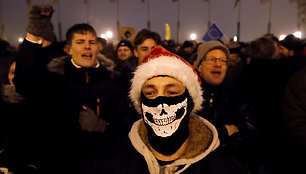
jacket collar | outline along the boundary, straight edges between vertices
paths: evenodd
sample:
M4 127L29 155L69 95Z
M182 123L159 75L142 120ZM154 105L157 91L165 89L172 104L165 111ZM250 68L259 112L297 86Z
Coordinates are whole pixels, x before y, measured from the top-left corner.
M148 165L150 173L154 174L158 174L162 170L172 171L174 173L178 173L183 171L187 169L190 165L199 161L205 157L211 152L217 148L220 144L217 131L215 127L205 119L198 116L191 116L189 126L190 130L187 147L184 152L182 156L171 164L164 166L160 166L158 162L152 153L149 149L149 142L147 136L146 128L144 123L142 119L141 119L134 123L130 132L129 135L130 140L135 149L142 155L143 155ZM183 168L175 172L179 166L183 166ZM201 132L200 134L197 132Z
M57 58L52 59L48 64L47 67L50 72L53 72L61 75L65 75L66 71L66 64L71 62L72 66L78 69L82 68L82 67L75 64L72 59L70 55L67 56L65 56ZM96 67L93 68L101 68L106 70L110 72L114 72L114 70L113 69L109 69L107 65L105 67L103 61L99 56L97 59L97 61L98 63Z
M82 68L82 67L78 65L74 62L72 58L71 57L71 61L73 65L77 68ZM96 65L92 68L98 68L100 65L99 61L97 59L96 61Z

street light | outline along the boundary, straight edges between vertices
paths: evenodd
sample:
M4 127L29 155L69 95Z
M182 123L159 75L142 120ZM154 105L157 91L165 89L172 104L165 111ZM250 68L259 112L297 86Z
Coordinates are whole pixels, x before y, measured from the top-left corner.
M294 36L301 39L302 38L302 34L301 31L295 31L297 32L293 33Z
M234 42L237 42L238 41L238 37L236 36L234 36L233 39Z
M106 34L101 34L100 37L104 39L106 39Z
M111 31L107 31L106 33L106 37L110 39L111 37L112 39L113 33Z
M280 41L284 39L285 39L286 35L282 34L281 34L279 38Z
M19 43L22 43L24 39L21 37L18 39Z
M196 40L197 36L195 33L191 33L190 36L191 41L192 40Z

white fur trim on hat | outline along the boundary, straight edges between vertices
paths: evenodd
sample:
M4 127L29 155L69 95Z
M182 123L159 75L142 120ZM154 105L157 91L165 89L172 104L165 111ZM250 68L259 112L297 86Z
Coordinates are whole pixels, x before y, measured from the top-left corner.
M201 85L198 79L198 76L192 67L191 67L184 62L178 58L174 56L167 56L161 55L161 56L153 59L149 59L149 61L138 66L134 73L134 77L131 81L132 83L130 93L130 97L137 111L137 112L141 114L140 100L141 92L142 87L147 80L155 76L162 75L166 75L175 78L180 81L184 84L193 100L194 104L194 109L193 107L192 113L193 113L201 109L203 100L202 94Z

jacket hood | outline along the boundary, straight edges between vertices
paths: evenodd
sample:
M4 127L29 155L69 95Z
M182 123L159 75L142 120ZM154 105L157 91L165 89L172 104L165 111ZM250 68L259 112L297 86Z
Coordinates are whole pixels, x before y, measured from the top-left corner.
M2 96L1 96L4 101L11 104L15 104L21 102L25 100L25 98L18 93L16 91L15 86L7 84L3 85L2 86L2 90L1 92Z
M65 74L65 67L67 60L73 58L69 55L65 56L64 56L52 59L48 64L47 67L50 72L54 72L63 75ZM114 62L103 55L101 54L100 53L97 57L97 59L101 66L105 68L106 70L110 72L114 75L117 76L119 75L117 71L114 70L115 65Z
M142 119L141 119L134 123L130 132L129 137L132 144L137 151L144 156L151 174L159 174L160 172L178 174L186 170L190 165L195 163L206 157L209 153L213 151L218 147L220 143L218 138L218 134L216 128L209 122L203 118L194 115L190 117L189 130L189 135L186 148L184 152L180 158L176 160L172 163L165 166L160 166L157 160L152 153L149 148L149 142L147 136L147 131L144 123ZM176 171L180 165L183 168L177 171Z

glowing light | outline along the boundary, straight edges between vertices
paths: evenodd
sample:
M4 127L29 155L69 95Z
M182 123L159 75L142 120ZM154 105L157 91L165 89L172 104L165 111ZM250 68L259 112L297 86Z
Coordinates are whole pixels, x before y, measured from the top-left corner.
M106 39L106 34L101 34L100 37L104 39Z
M301 39L302 38L302 34L301 31L295 31L297 32L293 33L294 36Z
M193 40L194 40L198 37L197 36L195 33L191 33L190 35L190 39Z
M107 39L108 38L112 38L113 34L111 31L107 31L106 34Z
M279 39L280 41L284 39L285 39L286 35L282 34L279 36Z
M24 39L20 37L18 40L20 44L21 43L22 43Z
M238 41L238 37L236 36L234 36L233 39L234 42L237 42Z

